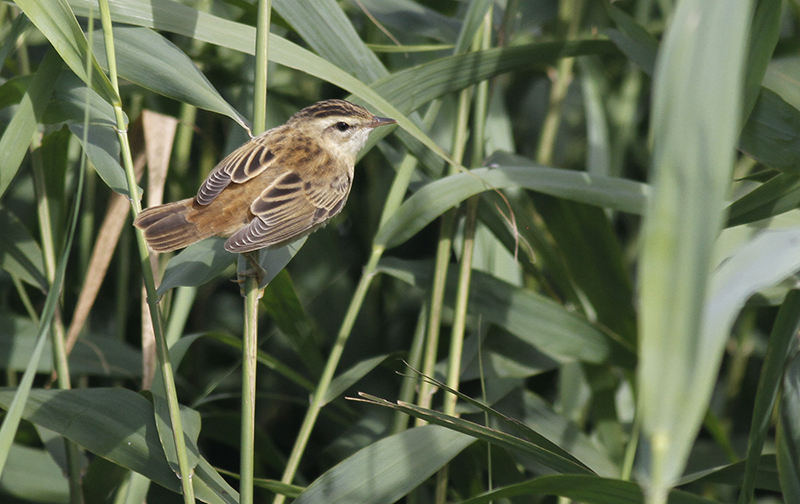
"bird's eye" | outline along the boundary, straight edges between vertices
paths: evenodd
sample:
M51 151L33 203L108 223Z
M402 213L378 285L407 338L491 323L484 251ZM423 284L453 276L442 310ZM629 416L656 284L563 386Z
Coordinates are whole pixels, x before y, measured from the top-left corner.
M345 122L337 122L334 126L335 128L341 132L343 132L347 131L350 127L350 125Z

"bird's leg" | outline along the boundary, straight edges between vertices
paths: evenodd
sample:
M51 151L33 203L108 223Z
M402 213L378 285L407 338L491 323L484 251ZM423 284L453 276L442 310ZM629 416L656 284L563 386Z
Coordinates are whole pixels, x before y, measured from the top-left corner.
M261 266L258 261L258 251L251 252L242 253L243 258L249 263L251 267L250 269L242 270L237 272L237 282L240 286L240 294L245 298L244 285L247 277L255 277L258 286L259 285L267 273ZM259 290L259 299L263 291Z

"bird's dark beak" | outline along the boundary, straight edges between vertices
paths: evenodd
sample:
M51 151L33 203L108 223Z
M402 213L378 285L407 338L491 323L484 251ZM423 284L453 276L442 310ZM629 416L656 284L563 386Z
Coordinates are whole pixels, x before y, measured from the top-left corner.
M385 125L394 124L398 121L389 118L377 117L377 115L369 125L370 128L374 128Z

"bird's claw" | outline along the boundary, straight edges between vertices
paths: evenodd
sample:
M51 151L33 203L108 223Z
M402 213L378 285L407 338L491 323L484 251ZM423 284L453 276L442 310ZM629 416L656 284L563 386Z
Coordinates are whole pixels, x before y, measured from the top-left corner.
M246 298L245 285L248 278L255 278L257 288L259 294L258 296L260 300L264 290L258 288L267 274L265 270L250 253L242 254L249 264L250 264L251 268L242 270L237 272L237 279L234 281L239 284L241 296Z

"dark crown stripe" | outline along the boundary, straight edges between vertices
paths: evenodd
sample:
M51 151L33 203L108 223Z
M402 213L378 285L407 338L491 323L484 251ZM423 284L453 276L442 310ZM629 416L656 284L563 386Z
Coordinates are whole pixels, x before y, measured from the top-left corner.
M364 108L343 100L327 100L301 110L297 115L300 116L309 116L317 118L323 118L333 116L346 116L355 114L362 115L367 113Z

